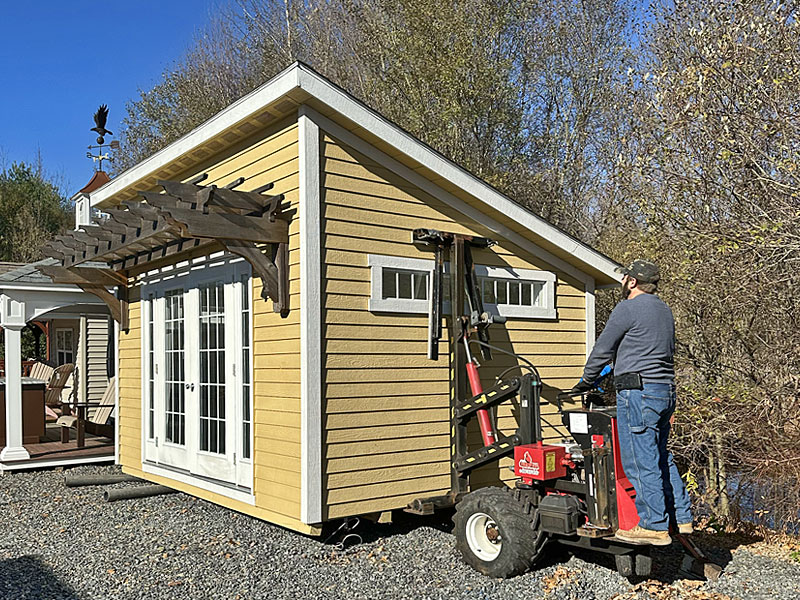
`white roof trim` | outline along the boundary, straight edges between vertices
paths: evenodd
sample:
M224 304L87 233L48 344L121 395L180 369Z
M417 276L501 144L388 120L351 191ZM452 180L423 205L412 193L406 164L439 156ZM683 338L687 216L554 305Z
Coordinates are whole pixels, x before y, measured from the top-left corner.
M127 170L90 194L91 206L95 206L140 180L159 170L203 143L219 134L298 87L299 64L295 63L257 89L230 105L190 132L136 165Z
M91 205L94 206L156 171L296 88L302 89L311 96L443 178L477 198L489 206L507 215L537 235L614 280L619 280L618 264L522 207L461 167L436 152L414 137L366 106L301 63L295 63L260 87L231 105L180 139L125 172L91 194Z

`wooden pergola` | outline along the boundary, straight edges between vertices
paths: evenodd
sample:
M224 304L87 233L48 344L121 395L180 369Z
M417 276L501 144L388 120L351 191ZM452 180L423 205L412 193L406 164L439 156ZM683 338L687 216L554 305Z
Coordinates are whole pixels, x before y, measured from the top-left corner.
M138 270L172 255L216 244L248 261L254 272L263 281L262 298L273 301L274 311L286 316L289 310L288 273L288 232L292 211L288 211L282 195L265 195L274 185L268 184L247 192L236 189L246 181L242 177L224 187L199 185L208 176L204 174L188 182L158 181L164 192L139 192L142 201L124 201L120 208L107 210L104 218L67 234L59 236L45 246L45 255L57 259L58 265L36 267L55 282L73 284L101 298L109 307L112 316L123 330L127 330L127 288L131 270ZM114 287L119 289L118 298L107 289Z

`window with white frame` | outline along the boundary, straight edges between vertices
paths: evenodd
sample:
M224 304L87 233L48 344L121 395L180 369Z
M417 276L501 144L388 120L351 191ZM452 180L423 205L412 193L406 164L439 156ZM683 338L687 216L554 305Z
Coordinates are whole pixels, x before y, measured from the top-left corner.
M371 296L369 304L370 311L387 312L427 313L430 290L433 261L380 255L369 255L368 259L371 270Z
M56 329L56 361L58 366L66 364L74 363L74 330L70 328Z
M550 319L556 318L555 299L555 274L544 271L475 265L475 270L484 306L490 312L508 317ZM431 293L433 261L380 255L369 255L368 263L371 270L371 294L369 306L371 312L427 313ZM449 263L445 263L445 275L443 279L443 300L449 304Z

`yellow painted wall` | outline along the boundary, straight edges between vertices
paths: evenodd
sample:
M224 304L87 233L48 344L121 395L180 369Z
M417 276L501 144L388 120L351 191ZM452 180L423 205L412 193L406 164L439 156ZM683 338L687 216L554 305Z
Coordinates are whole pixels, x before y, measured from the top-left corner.
M431 259L433 254L418 251L411 243L411 230L424 227L492 237L489 231L356 152L325 135L322 148L324 231L323 279L324 283L324 390L323 425L324 517L328 519L403 507L414 498L442 493L449 489L449 395L447 346L442 342L438 363L426 359L427 316L369 312L370 281L369 254ZM545 383L545 397L553 399L560 388L570 387L580 375L585 358L585 297L583 284L506 242L474 254L476 264L556 272L557 320L509 319L506 325L492 328L492 342L521 353L538 366ZM507 460L472 473L473 488L512 478ZM510 357L497 356L481 370L485 388L493 384L493 378L514 362ZM503 433L512 434L517 424L508 405L500 408L498 424ZM561 425L552 405L544 405L547 421ZM473 418L470 439L473 448L478 447L480 439ZM544 432L549 439L558 439L563 433L551 427Z
M426 359L427 316L369 312L370 272L367 262L368 253L431 259L431 255L417 251L410 241L413 228L426 227L490 236L488 231L359 154L324 136L322 147L323 251L323 487L323 519L401 508L416 497L442 493L449 488L449 402L447 348L443 342L441 360L435 363ZM301 428L300 423L299 222L295 216L290 226L290 317L283 319L260 297L261 281L254 280L254 506L186 484L143 473L141 461L141 335L139 291L131 287L130 330L120 335L120 456L125 472L172 487L213 502L302 532L317 533L318 529L300 523ZM557 270L557 320L510 319L505 327L495 328L492 341L526 355L540 368L549 398L579 377L585 355L585 314L583 285ZM201 171L210 173L205 183L224 185L242 175L249 179L243 190L274 181L274 193L284 193L295 209L298 201L298 134L296 118L291 118L180 175L185 181ZM474 256L478 264L555 271L513 245L502 244ZM486 485L513 476L505 470L506 461L473 474L474 486ZM492 378L512 362L499 358L482 369L485 387L492 384ZM500 430L511 434L517 425L508 407L499 413ZM478 444L477 430L472 428L472 443Z
M299 223L295 216L290 225L290 314L286 319L273 312L272 303L261 299L261 280L254 277L253 295L254 387L254 506L193 486L144 473L141 462L141 340L139 291L137 287L131 288L130 331L120 335L120 458L124 471L145 479L161 483L221 505L301 531L313 533L316 529L300 523L300 351L299 302ZM205 171L210 176L203 184L224 185L239 177L246 177L247 181L240 189L249 190L269 182L276 184L270 193L283 194L296 210L298 201L298 138L296 117L292 117L239 144L221 156L214 157L181 176L185 180ZM181 255L170 259L176 262L186 257Z

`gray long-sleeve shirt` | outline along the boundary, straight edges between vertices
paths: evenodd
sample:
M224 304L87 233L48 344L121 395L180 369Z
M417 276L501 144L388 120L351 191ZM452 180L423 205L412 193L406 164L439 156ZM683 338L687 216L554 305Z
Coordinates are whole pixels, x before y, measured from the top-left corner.
M615 375L634 372L640 374L644 382L655 383L674 383L674 366L675 332L674 319L670 308L657 296L645 293L621 302L614 308L586 363L582 380L591 383L596 380L604 366L613 361Z

